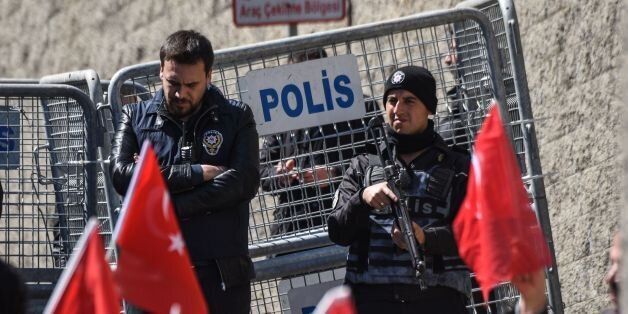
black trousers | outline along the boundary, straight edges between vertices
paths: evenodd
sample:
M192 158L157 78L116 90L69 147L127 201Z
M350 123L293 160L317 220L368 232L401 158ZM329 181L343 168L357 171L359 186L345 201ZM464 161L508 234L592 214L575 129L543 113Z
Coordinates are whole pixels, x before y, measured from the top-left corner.
M412 285L394 284L373 285L361 284L353 284L351 286L357 309L359 314L384 313L413 314L422 313L455 314L466 314L466 299L463 294L453 289L446 287L430 287L422 292L417 286Z
M245 282L232 286L227 286L223 290L222 279L217 268L216 263L210 263L206 266L199 266L195 267L195 271L210 313L213 314L250 314L251 293L250 286L250 282ZM127 314L142 314L149 313L127 303Z
M210 313L215 314L248 314L250 311L251 296L250 281L245 282L232 286L227 286L223 290L222 279L215 263L211 263L206 266L197 266L195 269L198 280L209 309Z

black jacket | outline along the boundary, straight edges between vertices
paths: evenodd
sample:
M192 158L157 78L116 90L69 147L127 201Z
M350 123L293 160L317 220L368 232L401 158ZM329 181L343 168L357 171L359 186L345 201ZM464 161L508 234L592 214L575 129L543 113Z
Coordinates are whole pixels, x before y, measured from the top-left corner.
M214 259L248 256L248 203L255 195L259 186L258 137L252 112L248 106L238 101L225 99L216 87L210 86L205 93L200 111L184 124L170 117L165 107L163 90L158 91L153 99L136 104L124 106L120 123L114 139L110 161L110 169L114 186L119 193L124 195L130 182L135 165L134 155L138 154L143 141L150 140L154 147L164 176L167 182L192 261L196 265L202 265ZM229 169L209 182L203 183L201 164L225 166ZM182 147L192 147L190 157L185 160L181 153Z
M334 211L328 220L329 234L332 241L340 245L346 246L350 245L359 238L361 229L369 231L365 228L368 224L368 216L372 208L362 202L361 193L364 188L363 183L365 172L370 165L368 156L364 154L353 158L350 168L345 174L339 190ZM426 245L426 253L443 254L458 254L457 249L451 228L451 224L464 198L466 191L466 180L470 162L468 155L452 151L445 145L442 139L438 136L437 143L416 158L414 162L422 160L428 164L435 163L438 155L442 152L446 153L448 158L454 159L453 166L459 175L457 179L452 182L453 188L452 206L454 210L443 226L425 229Z
M439 194L446 195L445 201L427 198L411 199L410 206L412 220L423 227L425 235L425 244L424 249L428 264L434 273L441 273L449 269L455 271L467 269L459 257L456 243L452 231L451 225L465 196L467 176L469 165L469 156L449 149L437 134L435 143L410 163L407 169L413 171L423 171L435 174L434 169L445 169L449 170L448 180L437 180L449 183L449 187L438 188ZM337 192L334 210L328 219L328 230L330 239L335 243L344 246L350 246L350 254L359 257L356 264L354 259L348 261L347 273L363 273L369 269L371 263L376 263L369 256L370 247L369 242L373 237L382 235L373 235L373 224L390 219L392 214L375 215L369 205L363 203L361 195L365 187L383 180L383 174L375 175L374 164L380 166L379 158L374 155L363 154L352 159L351 165L345 174ZM444 275L451 277L438 279L453 282L446 284L466 294L468 277ZM432 180L429 179L426 188L429 193ZM372 170L370 185L366 177ZM393 242L388 234L388 242ZM389 280L395 283L395 278Z

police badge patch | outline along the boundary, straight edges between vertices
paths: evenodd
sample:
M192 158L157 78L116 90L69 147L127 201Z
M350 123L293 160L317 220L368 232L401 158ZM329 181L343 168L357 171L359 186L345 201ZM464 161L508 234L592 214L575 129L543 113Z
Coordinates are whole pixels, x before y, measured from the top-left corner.
M205 150L209 155L214 156L217 154L223 141L223 137L221 133L215 130L209 130L204 133L203 139L203 146Z
M405 78L405 73L401 71L398 71L394 73L391 79L391 83L394 84L398 84L402 83Z

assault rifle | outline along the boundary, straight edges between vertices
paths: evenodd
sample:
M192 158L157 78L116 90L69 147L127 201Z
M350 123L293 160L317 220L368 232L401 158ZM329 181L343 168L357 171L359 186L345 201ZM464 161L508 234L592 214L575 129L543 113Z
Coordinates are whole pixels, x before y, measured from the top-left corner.
M403 190L411 185L412 180L406 169L395 163L392 151L391 144L388 140L384 126L384 119L380 116L376 116L369 121L368 128L375 142L376 149L382 165L384 169L384 176L388 186L397 197L399 201L390 203L392 211L395 216L395 220L401 231L411 258L412 266L415 272L415 276L419 279L419 285L422 290L426 288L425 284L422 278L425 271L425 263L424 252L415 239L409 212L408 206L409 198ZM381 145L385 147L388 158L385 157L381 150L378 137L383 144ZM376 134L377 129L381 135L379 138Z

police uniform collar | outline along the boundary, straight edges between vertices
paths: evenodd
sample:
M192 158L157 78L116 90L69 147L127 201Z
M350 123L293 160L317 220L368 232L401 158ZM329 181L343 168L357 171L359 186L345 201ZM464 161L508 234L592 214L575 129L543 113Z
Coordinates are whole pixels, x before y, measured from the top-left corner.
M422 151L434 143L436 133L434 131L434 122L429 118L427 126L421 133L409 134L402 134L395 132L387 123L385 126L386 132L391 143L397 148L395 154L411 154Z
M153 114L159 112L161 107L163 106L162 104L164 100L164 94L163 89L159 89L154 96L150 101L153 104L147 109L146 113L149 114Z
M365 146L365 152L368 154L375 155L379 154L375 143L366 143ZM386 147L387 146L383 143L379 143L379 148L384 156L385 158L389 158ZM393 150L393 155L395 155L394 151Z

